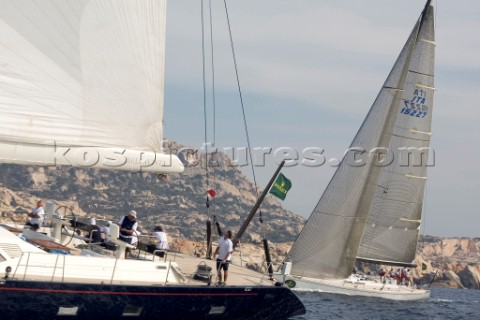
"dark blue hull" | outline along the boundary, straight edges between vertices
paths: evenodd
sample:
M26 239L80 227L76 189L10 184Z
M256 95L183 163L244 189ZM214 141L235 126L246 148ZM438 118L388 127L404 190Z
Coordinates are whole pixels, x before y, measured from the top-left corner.
M298 298L286 287L255 286L250 287L236 286L148 286L108 285L7 280L0 284L0 318L5 319L49 319L64 318L87 319L115 319L125 317L143 319L262 319L283 319L305 313L305 308ZM71 313L71 316L62 316L58 313Z

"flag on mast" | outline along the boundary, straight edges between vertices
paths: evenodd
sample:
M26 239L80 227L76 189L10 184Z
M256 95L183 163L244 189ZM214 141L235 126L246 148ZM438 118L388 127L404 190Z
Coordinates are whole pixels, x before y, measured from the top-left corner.
M213 189L209 189L207 192L207 196L209 199L213 199L217 194L215 190Z
M284 200L286 196L292 185L291 181L285 177L281 172L277 177L274 183L269 192L270 193L275 196L282 200Z

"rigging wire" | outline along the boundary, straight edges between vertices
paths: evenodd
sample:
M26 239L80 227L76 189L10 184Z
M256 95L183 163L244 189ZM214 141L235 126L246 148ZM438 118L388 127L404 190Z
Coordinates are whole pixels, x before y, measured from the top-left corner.
M201 2L201 13L202 35L202 51L203 73L203 95L204 117L204 135L205 157L205 178L207 191L215 185L215 179L212 184L210 176L214 179L213 170L210 175L209 169L208 138L208 128L209 128L207 104L207 64L206 41L205 37L206 33L205 5L203 0ZM216 107L215 84L214 50L213 37L213 32L212 9L211 0L209 0L208 5L210 36L211 63L212 91L212 101L213 109L212 122L213 128L212 147L216 144ZM210 202L215 198L209 199L207 194L206 204L207 210L207 216L209 212ZM216 220L215 214L213 214L213 220Z
M234 65L239 96L242 110L244 126L246 134L250 164L251 165L254 184L256 195L258 201L258 191L255 173L252 157L251 146L248 128L247 123L245 110L241 88L238 69L237 64L235 51L234 47L230 21L228 11L226 0L224 0L224 3L229 34L231 48Z
M202 49L202 68L203 90L203 98L204 120L204 136L205 158L205 186L207 191L205 204L206 208L207 222L207 230L205 235L205 239L207 243L207 248L211 248L211 242L209 234L211 227L209 208L210 208L210 201L208 193L209 187L208 157L208 147L207 143L208 139L207 105L206 78L206 60L205 37L204 0L201 0L201 29L202 37L201 35ZM211 258L211 250L207 249L207 258Z
M245 130L249 157L252 173L255 190L256 200L258 201L259 196L256 178L251 149L252 151L250 140L249 132L247 122L245 109L243 99L240 82L235 50L234 46L230 20L226 0L224 0L224 4L227 22L229 35L232 54L235 71L236 79L238 90L240 102L242 110L244 127ZM259 220L261 224L262 228L263 237L265 238L265 228L263 223L263 219L261 209L259 211Z
M209 0L209 11L210 33L210 41L211 59L212 93L212 106L213 110L212 119L212 147L216 145L216 105L215 82L215 73L214 54L213 31L213 26L212 9L211 0ZM214 169L212 167L212 173L213 179L212 186L216 186L216 177L214 173ZM213 216L213 221L216 222L215 210L215 206L212 206ZM214 202L216 198L212 198L212 202Z
M213 118L212 117L213 124L213 130L212 145L214 146L216 142L216 105L215 84L215 72L214 55L213 34L212 8L211 4L211 0L209 0L210 28L210 35L211 57L212 79L212 96Z
M204 1L202 0L201 5L202 41L203 82L204 110L204 136L205 140L204 144L205 148L205 170L206 192L207 190L206 198L207 230L206 234L207 248L206 255L207 253L207 258L211 259L212 250L211 231L211 222L210 215L213 215L212 220L216 225L217 221L215 214L215 205L210 212L210 208L211 204L210 201L214 202L214 196L210 197L210 189L214 190L215 180L211 183L209 175L208 130L208 122L207 103L206 66L207 62L205 36L205 14ZM215 129L216 123L215 119L216 117L215 80L214 57L213 32L212 9L211 0L209 0L208 5L209 22L210 32L211 71L212 83L213 120L212 121L213 126L212 149L215 145L216 132ZM214 173L212 168L212 174L214 180L215 178ZM212 152L212 157L213 159L214 152Z
M240 103L242 108L243 122L248 148L250 162L255 190L256 199L259 199L257 181L252 157L250 137L247 122L246 114L240 82L237 62L233 39L232 30L226 1L224 0L225 12L228 30L231 49L237 85ZM205 142L205 146L207 146L208 135L207 108L207 79L206 71L207 73L206 35L206 17L205 19L206 10L204 0L201 1L202 45L203 81L204 111L204 118L205 126L204 130ZM208 5L210 36L211 64L212 97L213 117L213 137L212 144L214 145L216 141L216 130L215 126L216 116L215 78L215 74L213 32L213 21L211 0L209 0ZM210 175L208 167L209 163L208 154L208 150L206 150L205 161L205 172L207 188L210 186ZM210 207L208 195L207 197L207 215L209 212L208 208ZM263 227L263 220L261 210L260 213L260 221ZM212 220L216 221L215 213Z
M208 153L207 142L208 138L207 133L207 128L208 124L207 119L206 83L206 68L205 45L205 30L204 23L205 25L204 18L204 1L202 0L201 3L201 30L202 36L201 34L202 44L202 61L203 93L203 97L204 119L204 134L205 156L205 174L207 189L209 184L208 167ZM209 209L208 196L207 198L207 214Z

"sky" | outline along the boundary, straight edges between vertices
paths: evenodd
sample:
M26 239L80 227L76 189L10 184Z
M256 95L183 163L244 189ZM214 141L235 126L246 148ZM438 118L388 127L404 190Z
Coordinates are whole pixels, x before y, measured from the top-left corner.
M255 181L263 189L281 160L273 155L273 151L286 147L300 153L307 147L323 148L327 162L320 167L292 166L281 170L292 182L293 186L283 204L284 208L308 218L336 169L330 163L340 158L351 142L378 93L425 4L422 0L355 0L351 1L319 0L231 0L227 2L250 145L254 148L272 147L272 155L265 156L265 162L255 159ZM421 233L435 236L480 237L480 211L477 201L480 191L480 171L477 167L480 151L476 144L480 141L480 18L480 2L460 0L433 0L436 11L436 34L435 91L431 147L435 152L435 165L429 169ZM193 147L201 147L204 140L204 105L202 77L202 42L200 1L173 0L168 3L165 87L165 138ZM214 141L218 149L247 147L247 143L225 15L224 1L212 0L213 50L213 69L209 26L205 28L206 37L207 141ZM213 125L212 70L215 69L215 126ZM244 172L252 178L251 168L242 166Z

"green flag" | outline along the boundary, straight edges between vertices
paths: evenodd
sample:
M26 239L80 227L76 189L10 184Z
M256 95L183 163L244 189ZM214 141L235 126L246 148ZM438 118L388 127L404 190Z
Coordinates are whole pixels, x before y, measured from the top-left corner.
M269 192L270 193L282 200L284 200L288 192L292 185L291 181L285 177L281 172L277 177L274 183Z
M427 266L425 263L422 263L422 268L421 266L422 270L422 274L426 274Z

